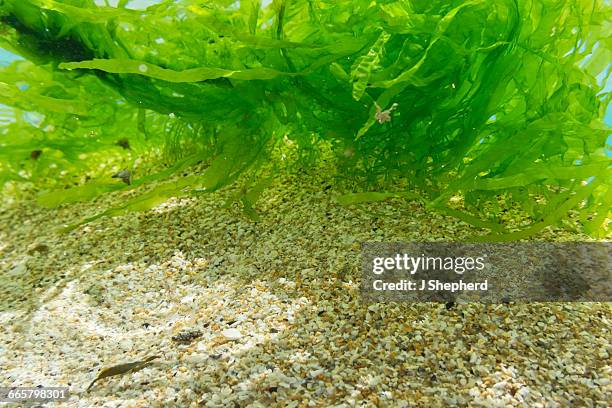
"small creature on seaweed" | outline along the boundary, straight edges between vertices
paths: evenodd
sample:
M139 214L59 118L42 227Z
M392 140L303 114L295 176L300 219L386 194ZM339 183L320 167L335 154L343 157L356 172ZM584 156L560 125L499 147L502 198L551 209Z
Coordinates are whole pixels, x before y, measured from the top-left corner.
M113 178L119 178L125 183L128 185L131 185L131 172L127 169L125 169L111 176Z
M129 141L127 138L120 138L115 144L125 150L129 150L131 149Z
M391 113L396 109L398 105L397 103L393 103L393 105L388 109L383 111L381 107L375 102L376 111L375 116L376 120L381 124L388 122L391 120Z

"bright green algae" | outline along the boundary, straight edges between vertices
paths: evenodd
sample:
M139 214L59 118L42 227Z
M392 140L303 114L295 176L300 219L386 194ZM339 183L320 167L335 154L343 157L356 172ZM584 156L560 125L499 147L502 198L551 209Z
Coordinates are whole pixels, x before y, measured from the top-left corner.
M608 130L602 122L611 94L603 91L610 69L610 8L602 1L360 1L275 1L263 8L260 1L193 1L163 2L143 10L131 10L121 0L117 8L96 6L93 1L0 0L0 45L27 58L0 70L0 98L13 109L0 110L5 125L0 137L0 180L34 181L40 188L63 187L66 175L93 168L110 157L132 158L164 146L168 170L135 177L131 186L108 178L41 194L38 202L47 206L90 199L110 191L132 189L157 180L156 187L90 219L150 208L172 197L215 190L241 179L244 184L235 198L251 218L258 218L253 206L261 192L289 160L303 167L328 158L322 151L331 149L340 192L342 205L391 198L420 199L433 211L440 211L491 231L484 239L508 240L527 237L566 218L573 209L589 234L604 236L612 193L609 187L610 161L605 152ZM520 231L506 232L497 213L516 205L528 214L533 222ZM182 176L184 170L204 161L208 167L201 173Z

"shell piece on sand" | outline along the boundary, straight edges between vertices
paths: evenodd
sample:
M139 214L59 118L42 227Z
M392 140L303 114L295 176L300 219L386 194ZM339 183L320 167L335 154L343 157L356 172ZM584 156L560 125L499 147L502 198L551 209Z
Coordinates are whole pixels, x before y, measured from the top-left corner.
M231 340L237 340L241 338L243 336L239 329L231 328L222 331L222 334L226 339Z

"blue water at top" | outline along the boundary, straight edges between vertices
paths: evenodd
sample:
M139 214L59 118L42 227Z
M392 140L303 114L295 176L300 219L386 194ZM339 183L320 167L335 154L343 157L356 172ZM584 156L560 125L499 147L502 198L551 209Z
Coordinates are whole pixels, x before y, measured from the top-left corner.
M12 62L16 60L22 60L23 58L6 50L2 48L0 48L0 66L6 66L10 64Z

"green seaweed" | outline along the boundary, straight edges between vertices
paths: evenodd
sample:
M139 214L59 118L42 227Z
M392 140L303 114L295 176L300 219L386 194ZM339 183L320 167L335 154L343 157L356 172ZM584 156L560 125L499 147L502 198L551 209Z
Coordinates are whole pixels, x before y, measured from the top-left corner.
M523 239L566 219L572 211L589 235L605 237L610 211L610 158L606 154L606 139L611 130L602 122L611 97L606 88L610 73L610 6L603 0L410 1L406 0L275 0L265 6L258 0L165 1L142 10L130 9L127 1L115 7L96 5L93 0L0 0L0 45L26 58L0 69L0 183L32 183L41 191L39 203L48 207L92 199L111 191L132 190L140 192L125 202L82 221L149 209L168 199L218 190L244 177L243 186L230 202L239 202L247 218L259 220L254 203L284 168L309 167L332 158L339 203L348 205L394 198L420 200L429 208L488 231L478 239L493 240ZM517 231L500 224L498 213L503 208L520 208L532 222ZM123 168L133 169L132 185L110 179L110 175Z

